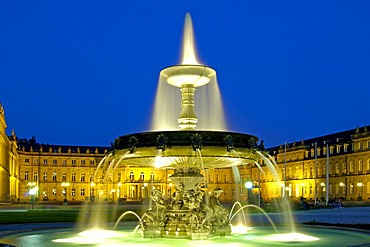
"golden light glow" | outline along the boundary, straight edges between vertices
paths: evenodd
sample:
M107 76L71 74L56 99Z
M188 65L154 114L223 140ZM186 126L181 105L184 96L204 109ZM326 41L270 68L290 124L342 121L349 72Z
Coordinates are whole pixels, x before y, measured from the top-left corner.
M314 237L303 234L293 232L293 233L280 234L268 235L264 237L263 236L263 240L270 241L289 242L307 242L316 241L320 239L315 237Z
M231 225L231 232L234 234L244 234L251 230L251 228L241 224L235 226Z

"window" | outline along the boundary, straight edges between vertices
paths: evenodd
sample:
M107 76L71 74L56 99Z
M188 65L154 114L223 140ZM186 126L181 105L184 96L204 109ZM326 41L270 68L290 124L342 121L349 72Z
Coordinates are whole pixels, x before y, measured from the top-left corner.
M323 149L323 155L326 155L327 149L325 146Z
M141 172L140 175L140 180L144 181L144 172Z
M134 180L134 173L135 172L131 171L129 176L130 178L130 180Z
M350 182L350 186L349 193L350 194L352 195L354 192L354 186L352 182Z
M336 163L335 168L335 173L338 174L339 174L340 169L339 168L339 163Z
M359 142L358 145L359 150L362 150L363 148L363 143L361 142Z
M72 188L71 193L72 196L74 197L76 194L76 189L74 188Z
M363 160L361 159L360 158L358 166L358 170L359 172L363 172Z
M81 177L80 181L82 182L85 182L85 172L81 172L81 173L80 179Z
M370 140L368 141L367 142L367 148L370 149Z
M90 165L94 165L95 164L94 160L90 160Z
M62 172L62 181L66 181L66 172Z
M62 162L63 165L66 165L67 163L66 159L65 161L64 159Z
M76 173L74 172L72 172L71 181L74 182L76 181Z
M151 179L153 181L155 178L155 174L152 170L150 177L150 181Z
M348 144L344 144L344 152L347 152L348 150Z
M310 151L311 155L312 159L314 156L314 149L311 149L311 153Z
M57 165L57 160L55 158L53 161L53 165Z
M370 169L370 159L367 159L367 170L369 173Z
M43 164L48 164L48 160L46 159L44 159L43 162Z
M346 175L347 171L347 166L345 162L343 164L343 173L345 173Z
M57 192L58 191L54 188L53 187L52 192L53 196L56 196Z
M121 173L120 171L117 175L117 182L120 182L121 180Z
M38 174L39 173L35 172L33 174L33 181L38 181Z
M36 165L38 164L38 160L36 159L35 158L33 163Z
M55 181L57 181L57 174L54 170L52 177L52 180Z
M25 171L25 180L29 180L29 171Z
M81 160L81 164L83 167L86 163L86 161L85 160Z
M83 187L80 191L80 195L83 196L85 196L85 189Z
M26 158L25 161L25 163L29 163L29 158Z
M337 150L336 151L339 155L340 151L341 145L337 145Z
M330 154L333 154L334 152L334 146L330 146Z
M43 180L46 181L47 181L47 172L45 170L43 173Z
M354 171L353 161L350 161L349 168L349 172L351 173L355 172Z
M72 160L72 165L76 165L76 160Z

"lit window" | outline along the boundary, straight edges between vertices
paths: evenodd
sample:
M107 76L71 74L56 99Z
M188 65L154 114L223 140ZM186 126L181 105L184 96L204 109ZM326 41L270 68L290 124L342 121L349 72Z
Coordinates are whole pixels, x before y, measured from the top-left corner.
M43 173L43 180L46 181L47 181L47 172L45 170Z
M363 171L363 162L361 158L359 161L359 165L358 163L359 167L358 165L358 171L361 172Z
M57 181L57 174L54 170L52 177L52 180L55 181Z
M48 160L46 159L44 159L43 162L44 164L48 164Z

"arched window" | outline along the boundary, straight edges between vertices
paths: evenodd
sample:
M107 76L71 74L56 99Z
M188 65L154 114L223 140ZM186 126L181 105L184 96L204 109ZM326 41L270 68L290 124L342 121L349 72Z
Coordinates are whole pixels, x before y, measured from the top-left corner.
M141 172L140 175L140 180L144 181L144 172Z
M132 170L130 173L130 180L134 180L134 172Z
M155 174L152 170L150 177L150 181L151 179L153 181L155 178Z

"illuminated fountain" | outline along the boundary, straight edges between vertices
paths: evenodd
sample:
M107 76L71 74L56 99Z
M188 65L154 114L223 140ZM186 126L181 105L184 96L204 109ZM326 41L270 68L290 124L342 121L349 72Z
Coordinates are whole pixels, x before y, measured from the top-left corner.
M205 130L195 130L198 122L195 110L195 89L216 81L216 74L215 70L199 63L195 55L192 26L190 15L186 14L185 21L182 64L162 69L159 83L168 84L172 87L180 88L181 96L181 110L178 119L178 130L159 130L162 126L158 126L157 131L126 135L118 138L114 142L112 158L120 161L127 167L152 167L158 169L171 169L175 173L170 177L176 191L172 199L168 202L160 190L151 190L152 207L142 216L142 227L144 237L203 239L213 236L220 236L231 235L231 226L227 211L218 201L219 192L213 191L211 196L205 194L207 187L206 175L209 168L217 168L234 167L254 162L261 157L260 148L257 144L258 138L250 135L223 131ZM166 111L160 108L155 110L155 116L160 118L162 114L157 114L160 110ZM219 121L212 118L210 122ZM224 114L216 114L217 117Z

